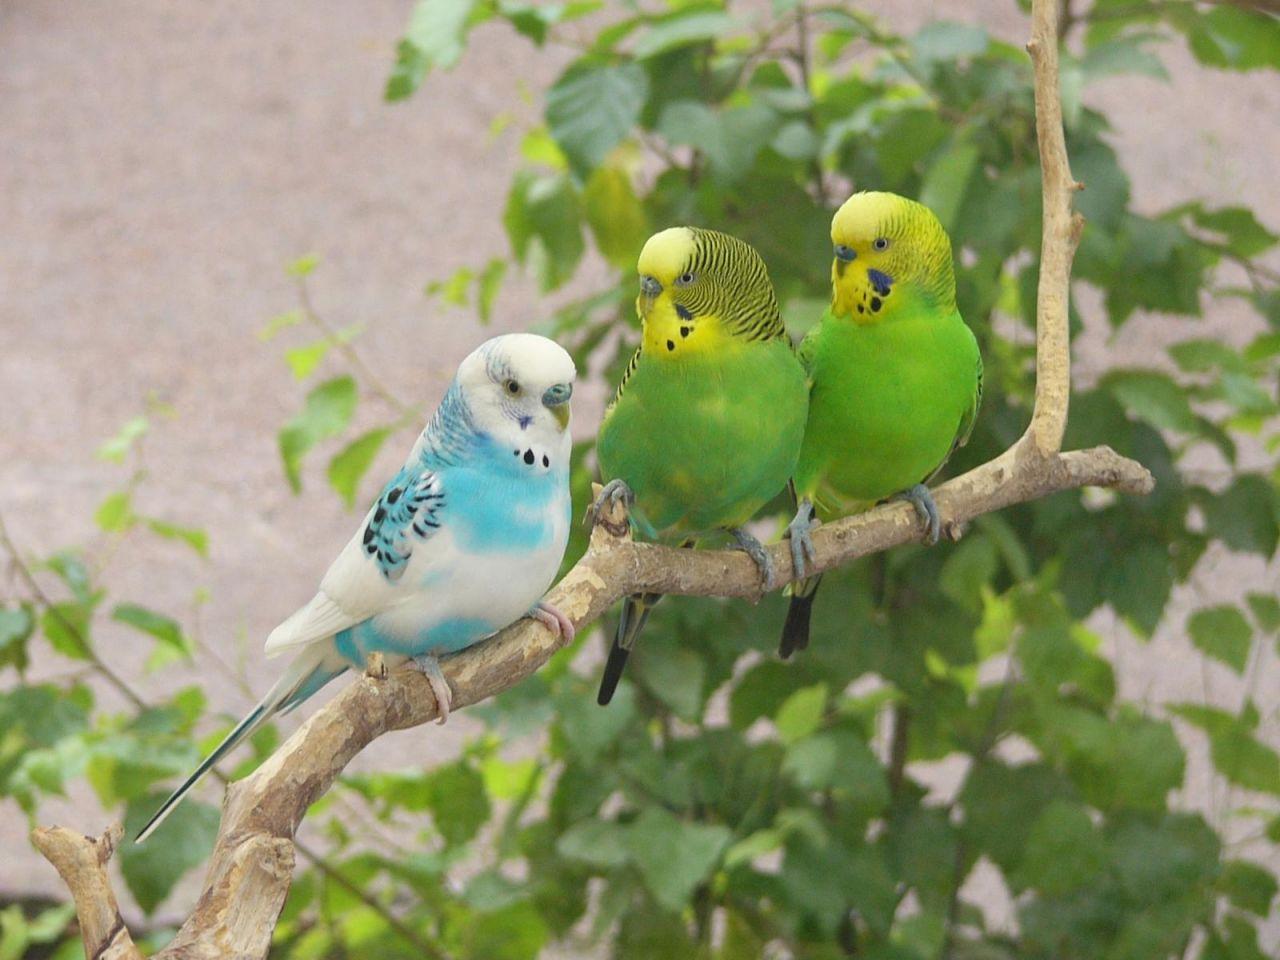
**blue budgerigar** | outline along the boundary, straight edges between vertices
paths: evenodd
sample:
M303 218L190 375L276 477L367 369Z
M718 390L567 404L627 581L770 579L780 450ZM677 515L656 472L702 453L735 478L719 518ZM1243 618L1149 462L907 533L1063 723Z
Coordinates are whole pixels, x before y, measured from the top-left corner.
M473 645L523 616L530 616L571 639L573 623L541 599L557 572L566 547L570 522L570 402L575 371L571 357L553 341L532 334L510 334L486 341L463 361L440 405L403 466L382 491L352 539L333 562L312 599L269 634L265 647L269 657L290 653L295 658L269 692L169 798L137 837L143 841L215 763L275 714L290 711L348 668L364 668L369 654L380 652L389 666L412 659L430 680L444 722L452 696L436 658Z

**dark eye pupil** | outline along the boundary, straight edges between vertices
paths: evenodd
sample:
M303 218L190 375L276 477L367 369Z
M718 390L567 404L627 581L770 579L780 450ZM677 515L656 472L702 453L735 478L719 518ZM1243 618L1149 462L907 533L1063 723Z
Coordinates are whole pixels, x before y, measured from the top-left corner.
M693 275L690 273L686 273L680 278L683 283L690 283L693 279Z
M888 243L887 239L879 238L874 241L874 245L875 249L879 250L883 250L887 247Z
M519 390L519 385L514 381L508 381L507 386L508 390L513 394L517 393Z

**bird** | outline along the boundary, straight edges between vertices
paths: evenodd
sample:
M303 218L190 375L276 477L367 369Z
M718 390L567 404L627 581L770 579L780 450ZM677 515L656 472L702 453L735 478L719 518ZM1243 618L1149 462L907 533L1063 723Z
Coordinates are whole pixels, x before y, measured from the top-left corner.
M924 525L924 541L936 544L942 525L927 484L972 433L981 401L983 368L977 340L957 309L951 239L934 213L926 205L892 193L870 191L854 193L833 215L831 234L834 250L831 305L802 342L798 352L811 380L808 417L792 487L798 511L788 530L795 574L801 579L814 555L810 531L820 520L862 510L889 498L911 501ZM778 652L784 659L808 645L811 610L820 576L795 581Z
M681 225L656 233L645 243L638 258L639 292L636 302L643 336L605 413L596 445L602 477L609 478L592 507L592 516L610 499L626 503L634 528L651 539L691 546L701 537L719 530L729 531L760 568L766 591L774 587L774 570L766 550L743 526L761 507L786 488L798 456L807 405L808 382L787 333L764 261L751 245L724 232ZM603 706L611 700L630 652L658 595L641 593L625 599L596 700Z
M314 597L267 635L267 656L294 655L278 681L167 800L136 837L142 843L218 760L274 715L290 712L345 670L365 668L371 653L379 653L388 667L411 660L430 681L444 723L453 697L436 658L467 648L524 616L532 617L571 641L575 625L561 612L541 599L559 570L570 532L570 402L576 370L570 355L551 339L517 332L487 340L464 359L443 398L400 469L384 487L357 530L327 570Z

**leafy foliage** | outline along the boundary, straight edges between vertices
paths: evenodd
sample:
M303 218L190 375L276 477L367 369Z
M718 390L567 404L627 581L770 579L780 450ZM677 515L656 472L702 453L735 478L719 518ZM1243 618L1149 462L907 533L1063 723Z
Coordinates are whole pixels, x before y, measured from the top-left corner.
M311 811L326 840L325 865L300 872L276 935L280 956L422 956L528 958L562 942L619 958L922 957L1164 958L1203 942L1202 957L1261 958L1257 927L1276 902L1280 761L1251 694L1233 708L1194 702L1141 707L1118 695L1116 669L1092 627L1108 608L1142 640L1163 626L1182 631L1215 668L1250 680L1280 627L1280 605L1267 589L1203 604L1177 623L1169 601L1210 550L1253 555L1274 565L1280 532L1277 383L1280 366L1280 289L1263 263L1278 238L1247 209L1188 202L1154 214L1136 213L1106 119L1082 95L1097 79L1131 73L1165 77L1159 46L1180 41L1208 69L1254 70L1280 67L1277 19L1239 7L1099 0L1065 20L1073 41L1063 52L1064 120L1087 227L1077 261L1077 288L1094 287L1111 330L1155 313L1197 318L1225 299L1246 303L1257 316L1229 342L1203 333L1151 351L1140 366L1109 369L1073 397L1068 446L1106 443L1150 466L1159 484L1148 499L1068 493L981 519L958 546L901 549L830 576L814 612L813 646L792 664L772 658L784 605L673 599L659 606L613 705L596 708L588 637L525 683L475 710L486 730L444 767L349 776ZM513 256L546 293L566 287L596 255L610 266L607 282L563 304L546 330L614 381L634 344L632 261L652 228L686 221L730 229L761 249L797 337L827 298L830 212L855 186L919 195L938 211L957 244L960 308L982 341L988 398L957 472L1005 449L1026 425L1034 390L1031 341L1041 209L1029 67L1025 53L970 25L935 23L900 37L851 6L672 1L659 12L498 0L421 0L400 46L385 93L396 101L463 59L473 29L504 22L537 48L572 35L577 57L545 94L543 122L520 132L522 158L502 213ZM43 799L83 776L103 804L139 818L166 782L190 766L207 705L196 687L150 705L104 709L83 681L23 683L33 641L100 673L99 630L122 629L154 641L151 669L192 653L199 639L171 614L106 599L93 567L65 553L43 561L57 589L0 608L0 663L21 681L0 696L0 791L34 819ZM365 475L384 442L423 417L375 380L354 349L360 331L324 325L307 297L313 256L291 264L302 305L269 321L261 338L282 340L290 373L312 385L279 439L285 476L296 492L322 449L330 485L349 507L368 501ZM1188 767L1183 742L1206 738L1217 777L1249 794L1232 816L1257 828L1263 862L1229 853L1220 824L1178 802ZM123 864L137 904L151 912L211 844L212 810L190 804L175 841ZM141 467L95 513L108 542L148 531L206 551L205 534L147 514ZM493 258L428 285L428 293L489 318L508 258ZM45 943L61 935L66 912L29 916L0 912L0 943ZM102 447L101 456L126 464L155 424L153 409ZM574 452L574 499L583 504L593 469L589 442ZM974 897L971 877L1012 895L1005 914ZM386 415L371 430L350 436L357 406L371 401ZM940 760L961 771L952 789L939 789L929 771ZM270 730L255 739L254 763L274 745Z

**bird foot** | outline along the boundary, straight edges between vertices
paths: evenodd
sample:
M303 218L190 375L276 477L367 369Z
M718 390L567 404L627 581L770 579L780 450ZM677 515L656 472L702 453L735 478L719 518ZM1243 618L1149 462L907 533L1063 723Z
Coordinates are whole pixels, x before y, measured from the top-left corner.
M528 616L546 626L553 634L562 639L566 644L572 643L576 635L576 629L573 623L564 613L554 606L544 601L539 601L532 609Z
M775 587L775 571L771 557L759 540L743 528L732 528L728 531L734 537L738 547L746 552L756 564L763 580L763 592L771 592Z
M789 540L795 580L805 578L807 563L816 561L816 550L810 534L821 524L816 516L811 502L806 498L800 502L794 517L788 525L786 536Z
M439 661L434 655L424 654L412 657L412 662L427 678L437 702L439 716L437 723L441 725L445 724L449 716L452 702L452 691L441 669Z
M922 482L888 498L892 501L906 501L912 504L919 518L925 526L925 543L932 546L938 542L941 532L941 519L929 488Z
M624 480L614 479L607 483L587 509L586 520L589 530L599 524L603 525L616 536L622 536L626 531L624 517L624 527L621 531L614 529L614 525L609 522L609 506L620 505L625 513L630 510L635 500L634 493Z

